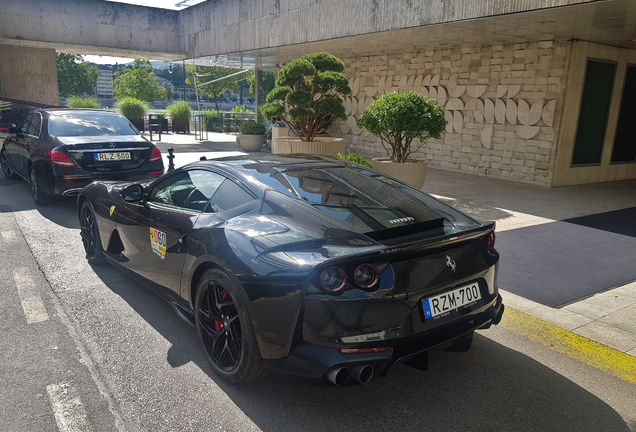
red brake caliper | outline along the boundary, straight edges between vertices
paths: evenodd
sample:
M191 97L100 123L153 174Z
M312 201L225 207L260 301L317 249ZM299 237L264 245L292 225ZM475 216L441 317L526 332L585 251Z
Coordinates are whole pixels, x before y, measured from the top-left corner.
M217 320L214 321L215 331L219 332L223 330L222 323L221 321L215 321ZM228 300L229 296L228 292L226 291L225 290L221 297L222 300L224 301Z

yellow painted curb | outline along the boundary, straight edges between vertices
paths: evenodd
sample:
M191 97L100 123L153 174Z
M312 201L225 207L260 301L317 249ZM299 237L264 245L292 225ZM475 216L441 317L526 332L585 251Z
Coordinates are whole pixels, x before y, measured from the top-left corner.
M499 325L510 331L528 338L549 348L585 363L598 369L609 373L628 382L636 384L636 357L629 355L575 334L521 312L507 307L504 312L502 321Z

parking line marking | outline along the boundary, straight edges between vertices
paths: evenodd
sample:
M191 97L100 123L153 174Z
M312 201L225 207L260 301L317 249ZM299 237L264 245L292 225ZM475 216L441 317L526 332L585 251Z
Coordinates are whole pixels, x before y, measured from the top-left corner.
M631 383L636 384L636 358L630 355L608 347L523 313L507 307L504 313L500 326L512 332L524 336L549 348Z
M14 231L1 231L0 234L3 240L7 242L8 243L12 243L16 241L17 239L16 235Z
M14 271L14 279L17 291L21 301L24 313L25 313L27 324L31 324L45 321L49 319L49 317L41 297L37 293L34 281L26 271L26 269L18 269Z
M91 426L88 420L86 411L76 389L70 386L70 382L60 384L51 384L46 387L52 409L60 432L88 432L92 430Z

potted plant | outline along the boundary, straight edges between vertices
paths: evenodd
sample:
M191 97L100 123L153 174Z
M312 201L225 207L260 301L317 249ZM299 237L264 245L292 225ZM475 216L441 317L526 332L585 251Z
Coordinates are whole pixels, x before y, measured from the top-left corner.
M273 153L309 153L325 155L346 152L343 138L317 138L316 134L334 119L346 120L347 116L343 103L343 97L351 93L347 78L341 73L344 69L344 64L340 59L325 52L318 52L290 61L279 71L276 82L276 87L266 97L268 103L262 106L260 110L263 115L268 118L276 117L282 120L291 130L296 137L291 137L285 140L278 140L272 149Z
M93 97L84 97L73 95L68 98L67 103L67 108L92 108L99 109L103 108L101 103L97 99Z
M181 102L176 102L170 105L166 108L169 113L172 120L172 131L176 133L180 132L189 133L190 131L190 125L191 109L186 101L179 101Z
M267 130L264 125L253 121L248 121L241 124L239 128L240 135L237 137L237 141L243 150L253 152L260 151L263 145L263 137Z
M144 132L144 117L145 113L149 108L148 104L139 99L131 97L126 97L117 101L114 106L120 111L122 115L128 119L140 132Z
M374 171L389 175L419 189L423 187L426 171L426 162L410 158L411 154L417 152L431 138L440 138L447 124L442 107L433 99L429 99L416 92L411 91L402 93L392 92L383 95L371 104L357 121L357 126L366 130L368 134L379 136L382 144L388 155L384 158L376 158L372 160ZM411 146L416 139L419 144Z
M362 167L373 168L372 163L363 155L358 153L354 153L344 154L345 155L339 153L335 154L336 159L337 158L349 161L357 165Z

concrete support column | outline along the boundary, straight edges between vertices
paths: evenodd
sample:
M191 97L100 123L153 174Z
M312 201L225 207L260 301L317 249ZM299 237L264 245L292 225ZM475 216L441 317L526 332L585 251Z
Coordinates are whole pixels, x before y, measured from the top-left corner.
M47 48L36 48L8 45L0 45L0 96L8 98L51 105L59 105L59 94L57 77L56 56L55 49Z

